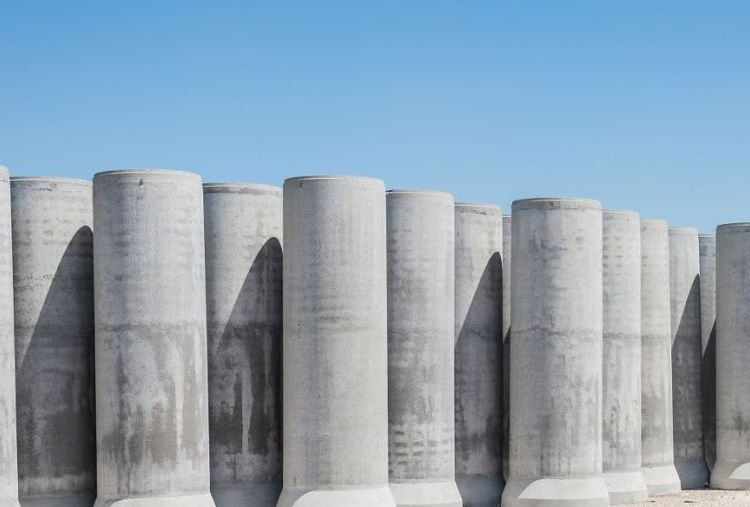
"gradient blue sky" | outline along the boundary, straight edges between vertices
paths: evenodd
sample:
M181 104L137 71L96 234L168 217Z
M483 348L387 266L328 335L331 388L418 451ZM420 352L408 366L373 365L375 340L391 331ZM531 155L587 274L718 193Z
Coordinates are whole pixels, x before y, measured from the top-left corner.
M388 187L420 187L451 191L458 200L495 202L508 212L512 199L550 194L599 198L606 207L626 208L710 233L719 222L750 220L750 1L454 1L198 2L0 1L0 160L16 175L46 174L88 177L100 170L129 167L160 167L199 171L206 181L245 181L280 184L286 176L319 173L358 174L384 178Z

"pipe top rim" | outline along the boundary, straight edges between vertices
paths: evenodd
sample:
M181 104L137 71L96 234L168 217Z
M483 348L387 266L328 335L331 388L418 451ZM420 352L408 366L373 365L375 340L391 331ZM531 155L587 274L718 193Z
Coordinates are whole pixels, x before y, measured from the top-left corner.
M464 208L469 209L476 208L485 209L489 209L497 212L498 215L502 215L501 209L499 205L494 204L490 203L468 202L455 202L454 205L457 208Z
M698 235L697 229L689 226L669 226L668 228L670 233L675 234Z
M81 178L53 176L10 176L10 180L11 186L13 183L34 182L63 183L80 185L85 186L91 186L92 184L91 180Z
M427 197L435 197L441 199L446 199L452 202L454 201L453 195L448 192L428 189L408 188L401 188L397 189L390 189L386 190L386 196L407 195L411 194L415 195L419 195Z
M600 201L594 199L573 197L536 197L513 200L512 207L513 210L531 208L540 205L557 205L560 207L569 208L590 209L601 210L601 205Z
M10 171L9 170L7 166L0 164L0 181L4 182L8 181Z
M641 218L640 223L641 221L641 225L657 226L661 227L668 228L668 225L666 221L667 220L655 218Z
M105 177L127 175L142 175L147 176L151 175L170 176L176 178L196 179L201 180L200 174L194 172L179 170L156 168L132 168L128 169L121 169L109 170L95 173L93 179L95 180L100 179Z
M218 189L216 190L224 189L251 190L266 191L280 194L284 191L282 188L274 185L257 183L233 182L207 182L209 183L203 183L203 189Z
M376 182L384 185L383 180L374 177L353 175L308 175L304 176L297 176L284 179L284 184L296 181L317 180L342 180L359 181Z
M715 234L707 233L699 233L698 236L699 238L706 239L711 239L715 240Z
M619 215L628 216L639 219L640 215L638 211L622 209L611 209L607 208L602 210L604 215Z
M733 223L727 223L718 225L716 229L717 233L733 230L740 232L750 231L750 222L735 222Z

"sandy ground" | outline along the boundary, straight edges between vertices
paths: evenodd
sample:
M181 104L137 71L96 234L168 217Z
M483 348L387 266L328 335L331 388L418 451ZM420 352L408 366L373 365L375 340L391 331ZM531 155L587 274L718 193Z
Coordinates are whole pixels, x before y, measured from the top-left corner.
M680 494L661 497L656 497L649 499L646 503L631 504L627 504L631 507L655 507L659 506L698 505L708 507L737 507L741 506L750 507L750 492L746 491L695 490L686 490Z

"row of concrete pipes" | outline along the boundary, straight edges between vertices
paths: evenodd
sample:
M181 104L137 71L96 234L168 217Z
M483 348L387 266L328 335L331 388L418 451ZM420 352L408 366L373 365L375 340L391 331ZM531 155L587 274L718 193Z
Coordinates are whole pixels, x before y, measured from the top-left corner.
M455 506L603 506L708 485L736 490L750 486L750 224L721 225L715 238L626 211L603 211L597 201L569 197L515 200L510 218L493 205L455 203L450 194L425 190L386 190L379 179L320 175L287 179L282 189L250 184L203 184L197 174L157 170L124 170L99 173L90 181L42 177L11 177L0 169L0 507L82 507Z

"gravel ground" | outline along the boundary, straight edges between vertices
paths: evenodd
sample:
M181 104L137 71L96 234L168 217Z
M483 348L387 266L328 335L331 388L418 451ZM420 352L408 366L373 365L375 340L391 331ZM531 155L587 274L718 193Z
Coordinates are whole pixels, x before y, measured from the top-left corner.
M746 491L732 491L710 490L687 490L678 495L674 495L650 498L647 502L635 504L627 504L631 507L647 507L666 506L689 505L698 505L708 507L739 507L741 506L750 507L750 492ZM626 504L620 504L624 507Z

